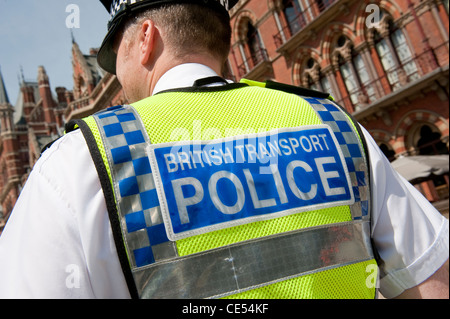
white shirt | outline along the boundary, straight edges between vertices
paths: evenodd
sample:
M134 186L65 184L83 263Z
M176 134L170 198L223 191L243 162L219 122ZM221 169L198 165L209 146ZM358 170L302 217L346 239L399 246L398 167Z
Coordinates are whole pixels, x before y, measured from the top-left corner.
M0 239L0 298L126 298L130 297L118 259L104 197L97 174L84 138L81 132L77 130L56 141L51 148L44 153L34 167L18 200ZM368 133L364 129L371 160L373 201L373 217L372 234L376 248L383 261L380 267L381 278L379 291L386 297L393 297L427 279L448 259L449 251L448 221L412 186L395 172ZM210 68L196 64L186 64L177 67L167 72L156 85L154 93L173 88L192 86L196 79L216 75Z

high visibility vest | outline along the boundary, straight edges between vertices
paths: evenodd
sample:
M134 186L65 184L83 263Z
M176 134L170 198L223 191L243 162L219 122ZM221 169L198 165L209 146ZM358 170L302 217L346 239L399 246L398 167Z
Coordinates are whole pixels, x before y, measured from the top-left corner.
M370 192L368 161L364 138L351 117L326 94L271 82L261 83L244 80L240 83L211 87L198 86L162 92L131 105L116 106L70 124L71 128L80 127L85 137L100 178L106 201L119 257L131 295L140 298L375 298L377 269L370 238Z

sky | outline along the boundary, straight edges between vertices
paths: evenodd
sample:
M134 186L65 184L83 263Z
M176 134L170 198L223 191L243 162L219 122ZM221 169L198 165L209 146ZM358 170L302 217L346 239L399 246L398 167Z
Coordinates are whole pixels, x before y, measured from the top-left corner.
M69 90L73 90L73 76L71 51L72 43L71 31L82 52L89 55L89 49L99 47L106 33L109 15L99 0L0 0L0 72L2 73L10 103L15 105L19 92L19 82L18 77L22 70L26 80L36 81L38 67L43 65L49 77L52 93L59 86L65 87Z

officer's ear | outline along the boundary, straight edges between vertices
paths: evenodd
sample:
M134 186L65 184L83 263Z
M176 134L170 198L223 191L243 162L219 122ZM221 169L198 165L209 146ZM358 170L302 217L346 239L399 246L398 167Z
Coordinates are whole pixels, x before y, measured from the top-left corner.
M139 45L140 61L142 65L146 65L148 63L152 53L154 49L155 41L155 37L157 30L153 21L151 20L145 20L142 25L139 36Z

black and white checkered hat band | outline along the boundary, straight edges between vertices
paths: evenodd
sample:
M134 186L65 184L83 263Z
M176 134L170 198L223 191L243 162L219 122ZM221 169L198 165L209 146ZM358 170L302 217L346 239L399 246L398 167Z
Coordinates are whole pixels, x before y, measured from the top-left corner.
M147 2L149 5L154 4L160 4L174 2L178 2L171 0L162 1L140 0L112 0L109 12L110 16L109 24L118 14L127 9L127 7L135 5L135 4ZM217 3L218 3L228 11L239 1L235 0L210 0ZM209 1L201 1L206 4ZM196 1L191 1L194 2Z

